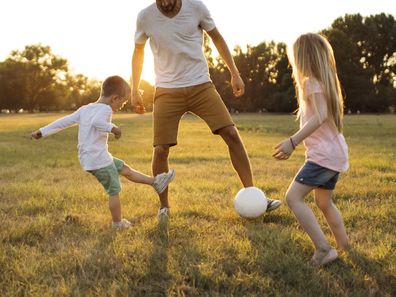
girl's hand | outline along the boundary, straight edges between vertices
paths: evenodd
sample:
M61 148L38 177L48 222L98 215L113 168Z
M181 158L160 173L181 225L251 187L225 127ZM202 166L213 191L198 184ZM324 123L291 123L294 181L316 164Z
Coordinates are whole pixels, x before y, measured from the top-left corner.
M279 160L286 160L290 157L294 150L292 145L290 139L286 139L274 147L275 151L272 156L276 159Z

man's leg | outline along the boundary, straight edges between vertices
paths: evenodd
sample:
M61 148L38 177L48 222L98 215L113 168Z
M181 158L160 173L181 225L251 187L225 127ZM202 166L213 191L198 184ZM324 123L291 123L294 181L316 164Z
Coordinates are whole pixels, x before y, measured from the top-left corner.
M157 145L159 146L155 146L153 151L152 166L153 175L155 176L161 173L169 171L168 162L169 149L169 145ZM160 195L159 193L160 204L161 204L160 208L169 208L168 193L168 189L167 187Z
M228 126L219 130L218 129L218 133L223 139L226 143L228 147L231 160L234 168L238 174L242 183L245 187L249 187L253 186L253 178L249 159L245 148L241 138L235 126ZM272 211L278 208L282 203L278 200L268 199L267 211Z
M253 178L249 159L246 150L239 134L235 126L229 126L219 130L218 133L224 140L228 147L231 160L232 164L234 168L238 174L241 181L244 187L249 187L253 186Z

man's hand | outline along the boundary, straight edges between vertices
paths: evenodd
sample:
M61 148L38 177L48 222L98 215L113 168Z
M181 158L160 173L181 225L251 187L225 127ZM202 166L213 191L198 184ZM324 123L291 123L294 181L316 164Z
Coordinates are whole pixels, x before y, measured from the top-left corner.
M243 95L245 91L245 85L242 79L239 74L235 76L232 76L231 79L231 83L233 91L234 96L239 97Z
M136 91L132 91L132 96L131 94L132 102L132 107L137 114L144 114L146 110L145 109L143 102L142 94L141 94L140 90Z
M111 133L113 133L116 139L119 139L121 136L121 128L116 126L114 126L111 131Z
M289 138L284 140L283 141L274 147L275 151L272 156L276 159L281 160L286 160L290 157L294 150L290 139Z
M40 130L37 130L31 133L31 138L38 139L42 138L42 134Z

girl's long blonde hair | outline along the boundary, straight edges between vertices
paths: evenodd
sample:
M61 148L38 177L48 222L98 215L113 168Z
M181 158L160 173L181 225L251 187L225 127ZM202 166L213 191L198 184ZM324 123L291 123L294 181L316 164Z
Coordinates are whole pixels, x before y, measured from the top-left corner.
M340 83L337 75L336 64L332 47L326 38L318 34L312 33L307 33L299 37L295 42L291 53L289 50L289 59L293 69L293 75L296 87L296 93L298 101L298 117L301 117L301 107L303 92L303 87L304 81L308 78L313 78L317 79L323 88L325 98L327 105L328 115L333 121L338 131L342 132L343 104L343 98Z

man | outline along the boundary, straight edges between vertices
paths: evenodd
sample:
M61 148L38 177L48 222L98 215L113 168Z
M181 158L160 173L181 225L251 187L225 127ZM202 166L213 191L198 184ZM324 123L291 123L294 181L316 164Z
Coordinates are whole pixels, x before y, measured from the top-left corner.
M203 29L210 36L220 55L224 60L231 74L231 83L234 95L238 97L244 95L244 85L227 45L222 36L217 29L206 6L199 0L156 0L156 2L141 11L138 16L135 37L135 47L132 59L132 103L137 113L144 113L143 101L139 91L139 87L144 57L144 49L146 41L150 38L150 44L154 57L156 79L155 83L156 89L154 101L153 121L154 125L154 148L152 164L153 175L168 171L168 162L169 148L177 143L178 123L185 112L191 112L203 119L208 125L214 134L219 134L228 146L232 164L245 188L253 186L253 179L249 159L243 143L230 115L220 96L211 81L203 50ZM169 213L168 191L166 189L160 196L161 207L158 214L159 218L163 216L167 217ZM277 200L269 200L268 207L269 212L280 206L281 202Z

